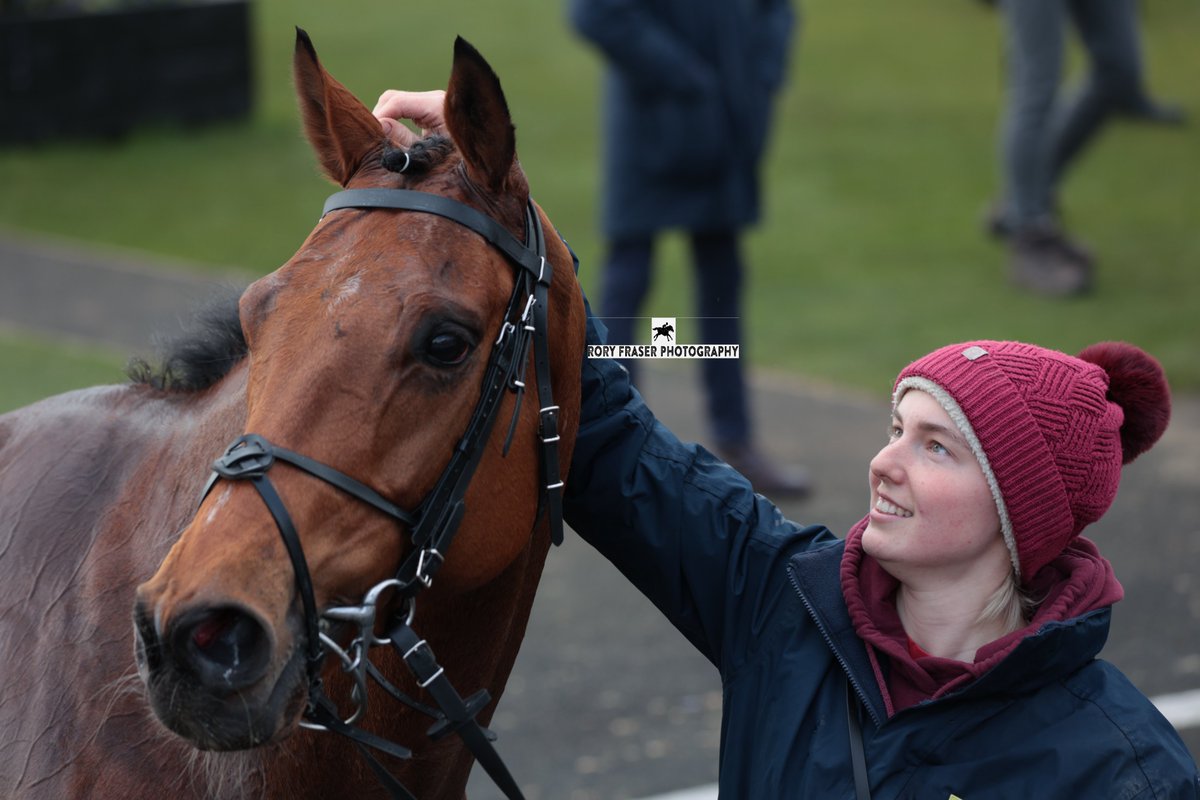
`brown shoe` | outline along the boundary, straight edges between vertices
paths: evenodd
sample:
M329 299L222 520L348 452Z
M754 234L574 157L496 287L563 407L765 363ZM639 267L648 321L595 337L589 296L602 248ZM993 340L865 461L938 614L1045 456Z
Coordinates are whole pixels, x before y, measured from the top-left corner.
M811 480L806 469L798 467L781 467L760 451L749 445L718 447L718 455L737 471L749 480L756 492L772 498L785 498L793 499L807 496L812 490Z
M1015 285L1040 295L1051 297L1071 297L1089 293L1092 289L1093 261L1089 252L1082 246L1069 240L1060 230L1050 226L1040 226L1024 229L1013 236L1010 245L1010 276Z

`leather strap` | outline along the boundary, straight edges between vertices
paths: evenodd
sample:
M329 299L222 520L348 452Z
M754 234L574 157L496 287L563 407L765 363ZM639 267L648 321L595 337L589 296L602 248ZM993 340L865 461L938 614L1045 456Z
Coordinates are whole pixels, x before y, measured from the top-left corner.
M413 190L377 188L343 190L332 195L327 199L322 213L322 217L334 210L346 208L385 208L429 213L453 220L473 230L536 278L540 270L539 256L533 249L520 242L506 229L493 219L460 202L441 196Z
M554 404L552 386L550 378L549 329L548 314L550 277L553 270L543 257L543 269L533 290L534 304L531 310L533 315L532 327L542 335L534 335L534 360L540 408L539 415L539 435L542 445L541 471L543 491L549 513L552 544L561 545L564 539L562 505L563 488L558 453L559 431L558 425L559 407ZM546 253L544 232L537 209L530 199L527 215L532 221L532 245L537 253Z
M513 777L475 717L490 699L486 692L472 696L470 701L465 702L448 680L427 643L406 623L400 623L389 631L388 637L414 674L420 686L430 693L446 718L436 723L430 735L438 737L453 732L461 738L479 764L509 800L523 800L523 796Z
M232 443L223 457L214 463L210 476L201 496L201 501L206 497L217 480L222 477L234 479L252 477L256 474L265 474L275 460L284 461L330 484L409 526L415 523L414 518L406 511L385 498L368 486L324 464L290 450L272 444L258 434L245 434Z
M871 800L870 790L858 711L858 704L853 689L847 679L846 684L846 703L849 732L849 740L854 781L855 785L856 800Z
M272 516L280 533L293 566L297 591L301 598L307 631L307 667L310 683L318 682L323 655L320 644L317 612L312 582L298 534L284 504L267 476L259 475L250 480Z
M345 724L328 704L328 700L323 698L310 709L310 717L330 730L351 739L392 800L418 800L415 796L405 788L367 748L372 748L401 759L411 758L411 751L361 729Z

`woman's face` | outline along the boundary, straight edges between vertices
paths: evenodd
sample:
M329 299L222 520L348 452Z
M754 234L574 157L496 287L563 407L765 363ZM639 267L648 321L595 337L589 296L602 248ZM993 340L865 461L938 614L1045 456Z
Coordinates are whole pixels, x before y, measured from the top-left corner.
M1009 554L1001 535L998 512L979 463L953 421L931 395L916 389L905 392L893 415L888 442L870 462L871 507L868 526L861 537L864 550L901 581L942 573L955 580L984 568L989 572L1012 569Z

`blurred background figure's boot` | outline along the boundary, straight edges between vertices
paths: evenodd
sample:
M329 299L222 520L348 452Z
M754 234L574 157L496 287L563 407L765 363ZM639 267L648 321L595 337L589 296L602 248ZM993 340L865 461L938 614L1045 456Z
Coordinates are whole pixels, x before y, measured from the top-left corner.
M1072 241L1057 227L1049 225L1036 225L1014 232L1009 239L1010 253L1010 277L1017 286L1037 294L1050 297L1068 297L1086 294L1092 290L1093 260L1084 246Z
M1128 111L1126 115L1133 120L1147 123L1171 126L1185 126L1188 121L1186 111L1179 105L1172 103L1166 103L1145 97L1143 101Z

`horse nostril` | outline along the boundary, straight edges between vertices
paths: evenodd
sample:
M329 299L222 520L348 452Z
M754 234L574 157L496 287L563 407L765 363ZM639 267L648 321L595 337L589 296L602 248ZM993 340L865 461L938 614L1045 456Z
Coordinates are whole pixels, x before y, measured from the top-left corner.
M264 626L251 614L232 606L188 612L175 626L171 639L171 651L178 664L196 677L201 684L211 688L232 690L246 687L258 681L266 671L270 655L270 641Z

